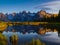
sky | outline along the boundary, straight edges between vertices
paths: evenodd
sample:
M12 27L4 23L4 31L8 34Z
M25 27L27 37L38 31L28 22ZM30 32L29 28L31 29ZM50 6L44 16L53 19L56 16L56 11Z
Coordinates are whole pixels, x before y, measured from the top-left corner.
M26 10L27 11L33 12L37 12L41 10L44 10L50 13L58 13L58 12L60 8L60 0L0 0L0 12L7 13L18 12L22 11L21 12Z

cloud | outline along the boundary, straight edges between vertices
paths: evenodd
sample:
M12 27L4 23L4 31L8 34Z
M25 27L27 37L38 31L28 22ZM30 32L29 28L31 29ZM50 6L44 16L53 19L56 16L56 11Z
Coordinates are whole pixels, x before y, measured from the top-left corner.
M58 12L60 9L60 0L57 0L53 1L41 4L35 7L36 9L40 9L45 10L50 12L53 11L53 13L58 13Z

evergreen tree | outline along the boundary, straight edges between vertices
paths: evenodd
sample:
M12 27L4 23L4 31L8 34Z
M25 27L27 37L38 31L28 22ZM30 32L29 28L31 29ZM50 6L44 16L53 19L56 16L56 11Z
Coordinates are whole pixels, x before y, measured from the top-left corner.
M57 19L58 23L60 20L60 9L58 15Z
M60 9L58 15L59 17L60 15Z

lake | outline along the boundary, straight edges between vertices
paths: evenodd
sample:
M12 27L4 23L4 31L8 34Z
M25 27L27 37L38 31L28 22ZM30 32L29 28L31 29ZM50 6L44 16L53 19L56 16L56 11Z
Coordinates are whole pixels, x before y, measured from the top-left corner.
M38 31L39 31L37 26L10 26L6 29L7 30L2 33L7 37L8 43L8 45L12 45L9 39L10 39L10 36L12 36L16 34L18 37L18 41L17 45L29 45L30 43L31 41L32 43L33 38L37 44L35 45L39 44L40 45L42 44L37 43L36 39L37 40L37 39L41 41L37 41L39 42L43 44L44 43L46 45L60 45L60 39L59 34L57 29L57 31L53 31L55 28L53 30L49 28L45 29L47 28L45 26L45 28L41 26L39 26L40 30L42 30L42 33L44 29L46 32L42 34L38 33ZM52 30L50 31L48 31L48 29ZM14 32L14 30L15 30L15 31Z

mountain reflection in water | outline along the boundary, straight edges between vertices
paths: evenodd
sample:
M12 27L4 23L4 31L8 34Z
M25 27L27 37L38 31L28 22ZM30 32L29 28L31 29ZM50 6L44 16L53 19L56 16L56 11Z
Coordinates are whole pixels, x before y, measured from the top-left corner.
M16 33L10 32L3 32L3 34L7 36L9 40L9 37L15 34L17 34L19 39L18 45L28 43L34 38L34 39L38 39L45 43L47 45L56 45L60 44L60 37L58 37L58 33L56 32L49 32L44 35L41 35L36 33L32 33L28 34L30 33L23 34L19 32L14 32Z
M23 26L10 26L6 29L7 30L3 32L4 36L5 34L7 38L8 36L7 40L8 38L8 42L9 44L7 45L11 45L10 42L9 37L15 34L18 36L18 45L30 45L28 44L33 45L35 45L36 42L36 45L60 45L60 39L59 34L57 29L55 29L45 28L40 26L39 28L40 28L40 33L42 31L42 33L44 29L46 32L42 35L40 35L42 34L37 32L39 31L38 26L25 26L21 25ZM32 44L33 41L34 44ZM15 30L15 31L14 32L14 30ZM39 44L39 42L40 42L40 43Z

